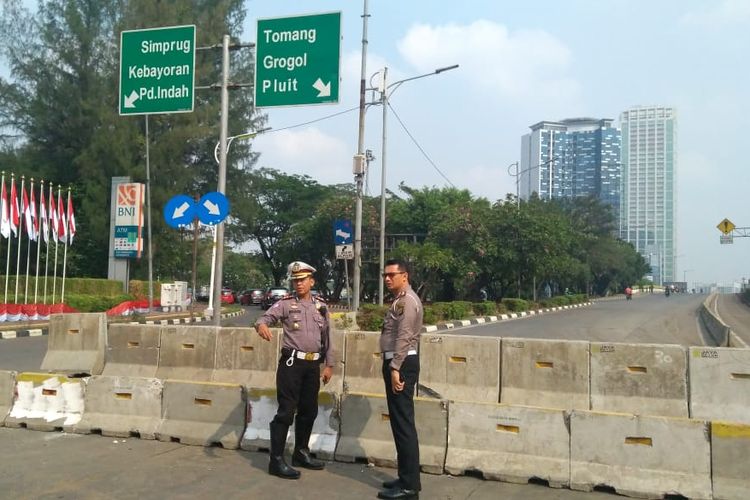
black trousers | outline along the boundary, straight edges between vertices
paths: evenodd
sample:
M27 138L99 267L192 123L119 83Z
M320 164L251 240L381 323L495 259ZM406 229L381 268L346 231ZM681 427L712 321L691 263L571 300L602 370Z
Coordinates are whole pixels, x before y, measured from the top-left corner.
M390 360L384 360L382 370L385 386L391 428L397 452L398 472L399 480L404 488L418 491L421 487L420 478L420 464L418 438L415 422L414 403L413 399L420 368L418 355L409 355L401 365L400 374L405 383L404 388L401 392L395 394L392 390Z
M320 361L311 361L295 358L291 366L286 365L290 355L282 354L279 363L276 376L278 410L272 422L272 429L274 423L288 427L295 422L295 448L306 448L318 410L318 394L320 386Z

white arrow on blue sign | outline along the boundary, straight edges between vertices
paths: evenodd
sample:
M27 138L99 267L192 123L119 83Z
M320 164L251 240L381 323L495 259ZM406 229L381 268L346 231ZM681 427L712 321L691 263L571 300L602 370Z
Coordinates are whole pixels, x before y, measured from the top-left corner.
M184 194L180 194L173 197L166 203L163 214L165 220L168 225L175 228L192 224L193 220L196 216L195 212L196 206L194 200L190 197Z
M352 224L351 220L347 219L337 219L334 223L334 243L337 245L351 245L353 242L353 235Z
M228 200L224 194L217 192L211 192L202 196L196 206L197 216L202 223L209 225L215 225L224 221L229 214L230 209L230 205Z

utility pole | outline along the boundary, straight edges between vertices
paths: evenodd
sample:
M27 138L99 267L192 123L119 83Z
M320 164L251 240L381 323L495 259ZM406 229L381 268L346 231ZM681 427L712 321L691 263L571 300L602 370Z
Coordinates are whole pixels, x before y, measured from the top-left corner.
M223 37L222 50L222 68L221 101L220 146L219 153L218 192L224 194L226 190L227 133L228 127L228 89L229 67L229 45L230 37L226 33ZM221 292L223 276L224 230L224 223L223 221L216 226L216 259L213 286L213 312L212 323L216 326L220 326L221 314Z
M363 13L362 17L363 21L362 49L361 60L360 100L359 111L359 126L357 154L354 156L353 169L356 187L355 220L354 261L353 280L353 297L352 308L354 312L358 311L360 299L361 255L362 195L362 190L365 167L364 142L365 121L365 89L367 44L368 0L364 0Z

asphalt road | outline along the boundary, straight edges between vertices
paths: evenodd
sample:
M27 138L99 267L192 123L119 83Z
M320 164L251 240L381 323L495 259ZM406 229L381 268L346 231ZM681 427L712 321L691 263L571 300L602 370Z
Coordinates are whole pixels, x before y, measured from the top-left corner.
M151 441L132 438L124 439L0 428L0 444L5 458L0 469L0 499L133 499L144 500L217 498L226 499L256 499L263 500L312 499L341 500L375 498L381 482L393 478L393 470L360 464L328 463L325 471L304 471L300 480L294 481L278 479L267 474L268 455L264 453L197 447L168 442ZM586 493L531 484L523 485L481 480L477 478L422 474L422 499L523 500L531 499L552 500L592 500L615 499L613 495L598 492Z
M655 343L689 345L704 345L698 318L698 308L706 296L693 294L674 294L669 297L657 293L651 294L636 294L631 302L619 297L595 301L591 306L538 315L528 318L458 328L453 331L471 335L596 341L630 343Z
M739 294L720 294L717 298L717 302L716 311L720 317L741 339L750 345L750 308L742 302Z

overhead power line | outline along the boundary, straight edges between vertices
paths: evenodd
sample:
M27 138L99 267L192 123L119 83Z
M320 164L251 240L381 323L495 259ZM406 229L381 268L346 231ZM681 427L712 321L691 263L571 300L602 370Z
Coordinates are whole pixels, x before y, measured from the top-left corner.
M456 187L438 167L417 141L408 129L399 116L389 101L388 105L391 110L399 123L404 130L422 154L433 167L445 180L452 187Z

